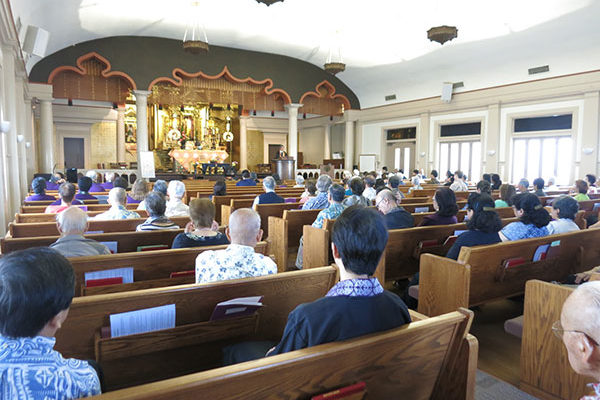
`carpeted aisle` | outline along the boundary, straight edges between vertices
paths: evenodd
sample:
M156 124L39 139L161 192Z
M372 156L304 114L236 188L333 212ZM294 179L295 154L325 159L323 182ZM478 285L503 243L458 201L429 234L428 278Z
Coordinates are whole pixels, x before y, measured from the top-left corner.
M480 370L477 370L476 379L475 400L536 400L536 398L507 383L496 378Z

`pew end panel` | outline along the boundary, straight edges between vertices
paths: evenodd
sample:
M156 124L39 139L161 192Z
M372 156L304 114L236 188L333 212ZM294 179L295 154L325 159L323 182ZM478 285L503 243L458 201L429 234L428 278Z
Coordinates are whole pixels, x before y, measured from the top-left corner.
M563 304L566 299L574 290L570 287L553 284L537 280L530 280L526 284L524 310L524 321L520 360L520 388L534 396L544 399L578 399L590 392L586 385L594 380L577 374L573 371L569 363L567 351L562 341L554 336L552 329L552 324L559 319Z
M267 240L269 247L269 254L274 254L278 268L278 272L283 272L287 270L288 246L288 237L287 233L288 227L288 222L286 219L275 217L268 217L269 231L270 233Z
M317 228L306 224L303 228L303 268L312 268L330 264L330 233L327 229Z
M469 265L450 259L431 254L422 254L420 261L419 299L418 310L421 313L430 316L436 316L459 309L460 307L469 308L469 302L471 268Z

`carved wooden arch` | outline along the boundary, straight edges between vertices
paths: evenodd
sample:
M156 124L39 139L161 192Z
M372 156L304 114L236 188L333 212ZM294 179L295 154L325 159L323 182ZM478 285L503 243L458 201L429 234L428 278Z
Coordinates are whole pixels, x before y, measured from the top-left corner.
M300 99L300 103L304 105L299 110L300 113L316 114L323 115L337 115L342 114L343 110L351 109L350 102L347 97L341 94L335 94L336 91L334 86L327 80L324 80L316 86L315 91L311 91L304 93Z
M221 72L215 75L208 75L201 71L194 73L190 73L176 67L172 72L172 77L160 77L153 80L147 88L153 92L149 102L171 104L178 97L184 101L240 104L245 110L284 110L284 104L292 103L290 95L283 89L273 88L273 81L269 78L259 81L251 77L237 78L230 71L226 65ZM171 95L164 93L170 91Z
M119 103L124 103L130 91L137 88L134 80L126 73L119 71L112 71L112 66L108 59L95 52L91 52L77 58L76 66L61 66L54 69L50 74L48 78L48 83L53 85L53 96L57 98L79 99L103 101L109 101Z

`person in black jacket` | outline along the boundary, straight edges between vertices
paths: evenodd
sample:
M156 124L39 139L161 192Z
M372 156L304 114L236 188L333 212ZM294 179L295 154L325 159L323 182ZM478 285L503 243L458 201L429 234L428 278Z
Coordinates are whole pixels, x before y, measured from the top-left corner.
M414 227L414 217L397 203L397 199L392 191L388 189L378 192L375 202L376 208L383 214L383 218L388 229L398 229Z
M468 198L467 205L467 213L468 219L467 226L468 230L459 235L456 241L445 256L457 260L461 248L464 246L470 247L480 245L499 243L500 239L498 233L502 228L502 223L500 218L495 210L494 200L488 194L471 193Z
M377 279L373 277L388 240L388 233L383 219L376 210L358 205L349 207L336 219L332 234L332 250L335 261L340 271L340 280L324 297L313 302L300 305L290 313L283 335L279 343L259 342L248 342L227 347L224 351L224 363L229 364L251 360L263 356L269 347L275 345L266 355L275 355L330 342L340 341L395 328L411 322L410 315L406 306L399 296L384 289Z

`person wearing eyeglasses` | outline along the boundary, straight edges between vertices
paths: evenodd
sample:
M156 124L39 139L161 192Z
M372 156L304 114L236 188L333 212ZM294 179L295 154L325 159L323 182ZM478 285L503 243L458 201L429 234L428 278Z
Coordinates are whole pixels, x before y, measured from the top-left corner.
M388 229L400 229L414 227L414 217L402 207L398 205L397 199L392 191L386 188L378 193L375 200L376 207L383 215L384 220Z
M563 305L560 320L553 324L552 329L556 336L562 339L568 353L568 358L571 366L576 373L593 378L596 382L600 382L600 325L595 317L600 311L600 281L593 281L581 285L569 296ZM600 383L591 384L595 394L588 396L584 396L581 400L600 400Z

